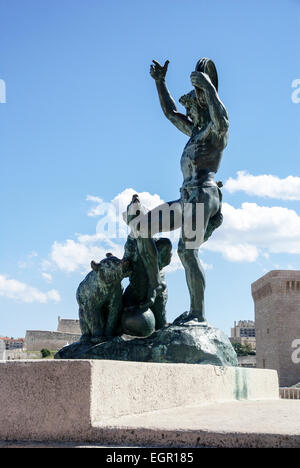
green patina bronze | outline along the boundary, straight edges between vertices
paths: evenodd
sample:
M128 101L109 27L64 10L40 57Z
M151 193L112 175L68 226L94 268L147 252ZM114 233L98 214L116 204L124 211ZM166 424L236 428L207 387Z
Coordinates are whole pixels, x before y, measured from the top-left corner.
M192 325L178 325L174 323L166 326L145 338L135 338L131 339L127 336L117 337L111 340L96 345L87 343L74 343L61 349L55 357L61 359L102 359L145 362L168 363L207 364L218 366L237 366L237 358L229 340L224 333L208 324L200 325L196 322ZM237 382L237 387L238 397L242 397L240 387Z
M108 253L106 258L98 263L91 261L92 270L80 284L77 290L76 297L79 307L79 321L82 334L80 342L97 343L118 335L122 311L122 295L123 289L120 281L125 277L129 275L129 262L121 260Z
M124 252L123 261L128 262L131 267L131 272L129 278L129 284L123 295L123 305L122 328L123 333L135 336L144 337L163 327L166 323L166 306L168 295L164 274L162 270L170 263L172 252L172 244L170 240L166 238L162 238L156 239L151 237L150 240L153 250L158 261L159 277L159 283L160 289L151 302L148 301L149 283L149 279L146 267L138 247L139 239L135 238L131 230L124 248ZM133 220L137 220L138 216L142 214L146 214L147 210L142 205L137 194L135 194L127 208L125 219L129 226Z
M79 342L65 347L56 354L56 359L109 359L154 362L174 362L211 364L223 366L237 366L237 357L226 335L206 322L204 306L205 275L198 257L199 248L222 223L221 204L222 200L221 183L215 183L214 176L219 167L228 136L228 118L226 110L218 95L218 77L215 65L210 59L203 58L197 62L195 70L190 75L193 90L182 96L179 101L186 108L186 114L179 113L165 82L169 61L162 66L154 60L149 72L155 81L161 106L165 115L178 129L189 137L181 158L183 182L178 199L159 206L149 212L141 205L138 195L134 195L125 215L125 219L131 230L124 248L123 260L110 255L99 263L92 262L92 270L78 287L77 296L82 337ZM190 299L190 311L180 315L171 325L166 323L167 287L162 269L170 263L172 246L168 238L155 238L156 234L173 230L181 228L181 235L178 247L178 254L185 270ZM121 282L125 276L129 276L129 284L124 293ZM244 389L237 381L237 393L244 393ZM202 214L198 219L200 205Z
M187 284L190 296L190 315L185 319L200 322L205 322L204 298L205 282L204 272L198 257L199 248L222 223L221 204L222 197L219 185L214 180L214 176L218 169L221 161L223 151L227 144L229 123L226 110L218 95L218 77L215 65L212 60L204 58L197 62L195 70L190 75L191 83L195 89L180 98L180 102L186 109L186 115L178 112L176 105L168 90L165 81L169 60L162 66L154 60L149 72L155 81L161 106L166 117L182 132L189 137L181 158L181 168L183 176L183 182L180 192L180 198L162 205L147 213L148 223L141 223L143 226L135 230L135 234L138 239L138 246L149 276L149 286L148 301L152 301L160 287L158 263L151 241L150 230L151 235L168 230L181 229L181 236L178 246L178 254L185 270ZM162 213L167 213L168 207L172 207L173 212L168 219L160 219ZM202 207L201 218L197 220L197 211L198 207Z
M138 251L137 240L129 236L125 245L125 252L124 257L132 266L132 272L129 277L129 284L123 295L123 304L124 310L122 318L122 331L127 334L137 336L147 336L166 325L166 305L168 297L167 291L167 287L162 269L170 263L171 259L172 244L169 239L165 238L153 239L154 244L158 254L160 274L161 289L160 293L156 295L154 302L150 305L149 309L143 306L147 298L149 283L146 269Z
M248 386L247 375L246 369L238 369L240 370L235 370L235 393L234 395L235 399L240 400L247 399L248 397Z

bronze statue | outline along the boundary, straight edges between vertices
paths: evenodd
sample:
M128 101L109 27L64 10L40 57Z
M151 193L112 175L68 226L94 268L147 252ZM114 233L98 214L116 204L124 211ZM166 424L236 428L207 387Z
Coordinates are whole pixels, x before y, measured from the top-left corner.
M180 102L186 109L186 114L179 113L164 81L169 61L162 66L155 60L149 72L155 81L162 109L166 117L181 131L189 137L181 158L181 168L184 180L180 192L180 198L172 202L165 203L148 212L143 208L136 194L128 206L125 219L132 229L125 245L125 253L122 260L110 256L98 264L92 263L93 270L79 286L77 297L80 307L80 322L83 334L81 341L62 348L54 357L58 359L114 359L127 361L208 364L224 366L238 366L237 358L228 337L205 321L204 302L205 277L198 255L199 248L222 223L220 183L215 183L214 176L218 169L228 136L228 118L226 110L218 95L218 77L214 63L209 59L203 58L197 62L196 69L191 74L191 82L194 89L180 98ZM180 315L172 324L166 324L165 307L167 299L167 290L162 270L171 260L171 243L169 239L152 237L157 233L170 231L181 228L181 235L178 247L178 253L184 267L190 296L190 310ZM121 279L129 274L129 284L122 298ZM120 336L124 332L140 338Z
M159 272L156 249L150 238L156 233L168 231L181 228L181 236L178 247L178 253L185 270L186 278L190 296L190 310L186 321L205 322L204 303L205 275L198 257L199 248L222 222L221 205L222 197L220 188L213 178L219 167L223 151L227 144L229 123L226 110L218 95L218 77L215 65L211 59L202 58L198 61L195 69L190 76L194 89L180 98L179 102L186 108L186 116L178 111L176 105L167 88L165 78L167 72L169 61L165 62L164 67L154 60L149 72L155 81L161 106L166 117L181 131L189 137L181 158L181 168L184 180L180 190L181 194L179 199L159 206L150 212L140 217L139 224L133 225L133 230L137 239L138 246L149 276L150 284L148 295L145 307L151 305L160 291ZM199 207L203 207L200 223L197 216ZM170 207L172 208L167 220L165 215Z

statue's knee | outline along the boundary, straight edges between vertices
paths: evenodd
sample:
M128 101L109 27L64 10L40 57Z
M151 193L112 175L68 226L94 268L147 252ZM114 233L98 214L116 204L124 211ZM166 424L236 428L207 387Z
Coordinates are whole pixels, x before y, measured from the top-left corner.
M177 250L179 258L185 267L186 269L190 266L195 264L198 260L197 261L198 255L198 250L196 249L191 249L187 248L183 245L179 245Z
M181 259L182 259L184 252L184 248L179 242L177 250L178 255L180 258Z
M189 253L188 251L182 242L179 242L177 252L180 259L184 262L189 257Z

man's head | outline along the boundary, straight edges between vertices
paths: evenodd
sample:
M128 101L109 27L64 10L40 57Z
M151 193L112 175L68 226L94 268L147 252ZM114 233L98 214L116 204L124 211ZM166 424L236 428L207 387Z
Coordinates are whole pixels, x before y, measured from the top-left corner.
M190 92L182 96L179 101L186 109L186 114L192 121L194 125L198 125L202 123L208 116L208 108L206 99L205 94L203 90L197 87L197 91L193 90ZM199 72L204 73L208 76L211 82L218 92L218 76L216 68L214 62L210 59L206 58L202 58L196 63L195 71Z
M195 125L200 124L202 119L202 110L197 100L195 90L192 90L192 91L180 97L179 101L186 109L186 114L192 121ZM204 97L204 105L206 105L205 95Z

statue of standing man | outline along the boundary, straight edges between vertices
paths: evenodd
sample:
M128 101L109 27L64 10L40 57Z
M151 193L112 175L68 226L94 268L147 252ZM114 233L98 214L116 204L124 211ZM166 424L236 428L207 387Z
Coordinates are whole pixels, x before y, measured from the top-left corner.
M158 257L153 243L150 238L156 233L170 231L181 228L181 235L178 247L178 253L184 268L190 296L190 309L187 319L201 322L205 321L204 301L205 277L203 269L198 257L199 248L222 222L221 205L222 198L220 189L214 178L220 164L223 151L227 144L229 123L227 112L218 95L218 77L215 65L211 59L202 58L198 61L195 70L189 75L194 89L178 100L186 109L186 115L178 112L176 105L168 90L165 80L169 62L165 62L164 67L154 60L149 72L155 81L161 106L166 117L181 131L189 137L181 158L181 168L184 180L180 191L181 195L179 199L159 206L147 213L135 229L138 247L148 273L150 286L145 308L152 304L160 290L161 286L159 275Z

